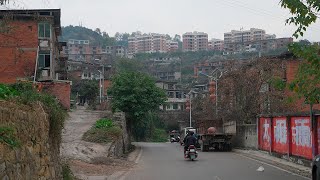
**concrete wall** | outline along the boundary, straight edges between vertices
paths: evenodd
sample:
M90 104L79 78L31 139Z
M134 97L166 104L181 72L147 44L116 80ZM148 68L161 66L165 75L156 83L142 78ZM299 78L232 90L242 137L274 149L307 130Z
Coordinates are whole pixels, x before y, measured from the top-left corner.
M257 129L257 125L255 124L250 124L248 125L237 125L236 134L233 139L233 146L236 147L244 148L257 149L258 147L258 140Z
M129 152L130 148L130 143L129 136L127 130L125 114L123 113L116 113L114 114L113 114L112 118L111 118L115 124L118 124L121 128L123 132L121 137L113 142L109 150L108 156L113 157L120 157Z
M13 104L5 101L0 101L0 127L13 127L16 131L15 136L20 142L20 147L13 149L7 145L0 142L0 179L6 179L10 180L19 179L38 179L57 180L62 179L61 172L61 167L59 153L59 147L54 147L50 144L49 131L49 123L48 116L40 105L34 105L33 107Z

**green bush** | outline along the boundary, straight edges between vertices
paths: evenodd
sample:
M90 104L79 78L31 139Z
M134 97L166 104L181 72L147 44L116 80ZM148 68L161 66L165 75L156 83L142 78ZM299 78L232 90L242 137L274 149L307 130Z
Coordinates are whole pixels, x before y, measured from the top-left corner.
M63 164L62 169L63 180L73 180L75 179L73 174L68 164Z
M121 137L122 133L122 129L120 127L116 126L100 128L97 128L94 126L86 132L84 134L82 138L84 140L89 142L102 143L108 143Z
M6 85L2 84L0 84L0 99L7 99L11 97L16 96L18 94L16 90Z
M11 127L0 127L0 143L6 144L7 145L12 148L15 148L20 146L20 142L18 140L15 135L15 130Z
M168 135L164 129L155 128L153 132L150 140L148 141L155 142L167 142L168 140Z
M101 128L105 128L112 127L114 126L112 120L103 118L104 119L100 119L95 123L95 127L99 129Z

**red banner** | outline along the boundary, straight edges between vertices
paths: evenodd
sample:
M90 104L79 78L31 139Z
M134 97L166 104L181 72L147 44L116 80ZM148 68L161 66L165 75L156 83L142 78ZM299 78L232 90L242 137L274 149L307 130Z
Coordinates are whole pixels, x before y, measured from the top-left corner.
M270 150L271 142L271 119L269 118L260 118L259 121L260 121L259 124L259 148L263 150L269 151Z
M272 124L273 130L273 151L283 154L289 153L288 152L288 130L286 117L278 117L273 119L273 126Z
M320 153L320 116L318 116L317 119L317 153Z
M312 135L310 117L292 117L291 120L291 125L292 145L292 154L297 156L304 157L308 159L312 159Z

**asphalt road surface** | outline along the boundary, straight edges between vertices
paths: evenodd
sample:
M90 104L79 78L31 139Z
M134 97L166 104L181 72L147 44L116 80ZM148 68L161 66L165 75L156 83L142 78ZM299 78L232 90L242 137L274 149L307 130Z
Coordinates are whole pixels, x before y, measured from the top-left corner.
M139 161L138 166L134 169L126 176L125 180L305 180L306 178L294 175L290 173L262 163L247 158L233 152L199 152L199 158L195 161L191 161L183 159L183 149L178 143L139 143L138 146L141 146L142 150L141 157ZM263 172L258 172L257 169L261 166L265 167Z

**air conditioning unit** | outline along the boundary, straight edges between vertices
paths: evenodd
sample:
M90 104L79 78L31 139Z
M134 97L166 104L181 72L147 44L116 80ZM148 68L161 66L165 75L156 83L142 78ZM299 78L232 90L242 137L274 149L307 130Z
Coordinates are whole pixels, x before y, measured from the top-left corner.
M40 40L39 45L39 46L43 48L47 48L51 46L50 45L49 40Z

